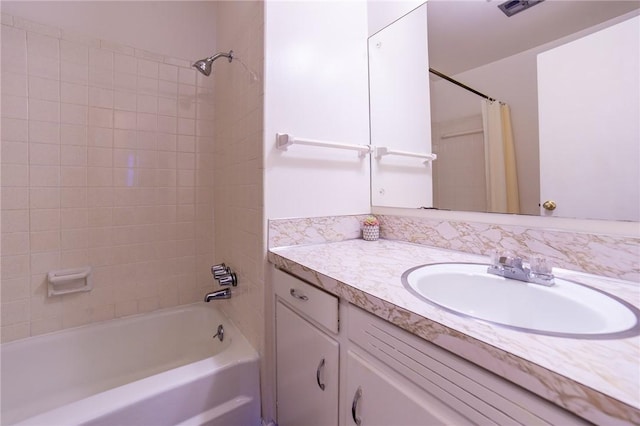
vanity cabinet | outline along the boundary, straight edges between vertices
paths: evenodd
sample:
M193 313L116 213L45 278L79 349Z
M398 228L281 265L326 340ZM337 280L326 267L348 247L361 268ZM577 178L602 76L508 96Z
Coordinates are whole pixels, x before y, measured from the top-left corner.
M338 299L334 296L317 289L280 271L274 271L276 294L276 367L277 417L279 426L299 425L322 426L338 424L339 360L339 343L330 335L338 332Z
M273 270L276 299L276 363L277 421L280 426L300 425L347 426L388 426L497 424L502 425L583 425L587 422L520 387L462 358L363 310L315 287L279 270Z

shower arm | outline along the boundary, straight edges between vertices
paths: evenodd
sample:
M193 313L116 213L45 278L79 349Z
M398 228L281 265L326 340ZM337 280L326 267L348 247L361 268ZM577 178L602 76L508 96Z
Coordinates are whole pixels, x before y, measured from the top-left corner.
M212 62L221 57L225 57L228 58L228 62L231 63L233 59L233 50L231 50L227 53L217 53L214 55L208 58L207 59L207 60Z

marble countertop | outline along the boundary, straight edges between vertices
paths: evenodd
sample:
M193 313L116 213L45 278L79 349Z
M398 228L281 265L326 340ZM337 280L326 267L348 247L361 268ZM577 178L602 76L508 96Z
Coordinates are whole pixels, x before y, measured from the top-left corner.
M368 241L354 239L339 242L271 248L268 255L270 262L388 321L497 374L597 424L640 424L640 336L615 340L587 340L555 337L526 333L455 315L412 296L403 286L400 275L409 268L428 263L451 262L470 262L487 263L487 257L409 243L388 240ZM563 270L554 270L556 276L577 281L616 295L636 306L640 306L640 287L634 283ZM545 315L544 306L539 306L540 314Z

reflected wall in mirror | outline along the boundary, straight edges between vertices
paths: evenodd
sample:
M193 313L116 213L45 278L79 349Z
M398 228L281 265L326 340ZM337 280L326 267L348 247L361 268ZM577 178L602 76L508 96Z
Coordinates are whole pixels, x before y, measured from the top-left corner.
M638 14L639 3L628 1L562 1L548 0L509 18L498 9L496 1L459 1L431 0L427 3L429 66L509 106L511 115L519 213L523 214L582 218L638 221L640 213L639 185L640 141L638 85L640 24L634 21L622 41L605 37L593 43L616 43L616 46L603 46L603 53L594 54L593 46L580 58L584 37L620 22L629 20ZM432 74L430 84L432 148L439 158L433 163L433 207L441 209L486 212L504 212L508 210L492 208L487 192L487 176L494 171L485 165L487 124L481 106L482 98ZM557 161L550 165L540 164L541 156L548 152ZM556 210L545 210L541 205L548 200L556 201ZM538 92L551 94L551 98L538 105ZM538 135L546 135L545 149L540 147ZM394 207L422 207L412 202ZM622 84L617 75L625 72L628 76ZM543 76L546 89L538 88L538 82ZM600 151L592 154L590 146L598 147ZM541 181L551 192L541 191ZM378 144L372 130L372 145ZM378 178L372 174L372 189ZM565 50L557 54L543 52L555 52L556 48ZM394 125L411 126L410 121ZM574 200L564 199L565 195L572 195ZM572 74L557 72L572 69Z

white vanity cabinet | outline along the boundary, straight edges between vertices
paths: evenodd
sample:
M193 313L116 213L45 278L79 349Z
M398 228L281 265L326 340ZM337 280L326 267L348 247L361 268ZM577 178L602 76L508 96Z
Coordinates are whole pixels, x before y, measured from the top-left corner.
M338 333L338 299L334 296L324 292L278 270L274 271L276 294L276 343L277 417L279 426L294 426L298 425L323 426L338 424L339 361L339 343L329 334Z
M277 421L280 426L314 425L331 426L346 426L487 425L582 425L588 423L574 415L526 390L456 355L410 333L345 301L338 302L338 298L279 270L273 270L276 299L276 361ZM338 307L341 316L338 330Z

